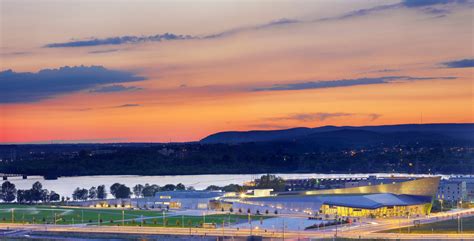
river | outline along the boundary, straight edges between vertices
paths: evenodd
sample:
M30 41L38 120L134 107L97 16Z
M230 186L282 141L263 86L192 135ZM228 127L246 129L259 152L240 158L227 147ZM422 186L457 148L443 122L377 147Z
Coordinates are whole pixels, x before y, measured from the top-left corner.
M54 191L62 196L66 196L71 197L75 188L79 187L88 189L93 186L105 185L107 189L114 183L121 183L131 188L137 184L156 184L160 186L167 184L176 184L181 183L187 186L193 186L196 190L204 189L210 185L224 186L230 184L237 184L242 185L243 183L259 177L265 174L213 174L209 175L185 175L163 176L148 176L126 175L81 176L71 177L61 177L56 180L46 180L40 176L28 176L27 180L20 177L7 178L9 181L15 184L17 189L30 189L34 182L39 181L43 184L43 188ZM388 177L393 175L398 176L429 176L427 175L391 174L386 173L366 174L299 174L295 173L289 174L279 174L275 174L286 179L309 178L333 178L350 177L355 178L366 177L370 175L374 175L380 177Z

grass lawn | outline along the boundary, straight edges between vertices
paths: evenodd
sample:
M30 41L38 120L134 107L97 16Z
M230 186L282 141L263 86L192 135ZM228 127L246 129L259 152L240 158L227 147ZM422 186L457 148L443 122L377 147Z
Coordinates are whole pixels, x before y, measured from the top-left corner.
M203 223L214 223L220 226L224 223L224 225L239 223L248 221L248 215L224 214L213 214L215 215L197 216L167 216L163 219L163 217L156 218L152 218L144 219L142 224L141 219L133 220L125 222L125 226L135 226L140 225L154 227L163 227L163 220L166 227L199 227ZM264 220L272 216L251 216L251 219L255 221ZM119 225L119 223L108 223L105 225Z
M456 217L455 219L438 222L426 224L423 224L417 227L403 228L401 230L402 233L408 233L408 229L410 233L428 234L426 233L457 233L458 227L458 220ZM468 217L462 219L463 229L463 233L474 233L474 217ZM390 230L383 231L389 233L399 233L401 229L394 229Z
M0 206L0 223L11 223L12 221L16 223L57 224L78 224L83 223L96 225L99 219L102 220L102 225L122 225L122 209L111 209L64 207L59 207L43 205L26 205L4 204ZM164 226L163 221L169 227L182 227L184 222L184 227L195 227L204 222L209 223L214 223L221 225L224 221L227 226L229 223L246 222L248 219L247 215L225 214L221 214L201 216L171 216L172 212L166 214L164 220L161 211L143 210L124 210L124 225L129 226L136 226L140 225L147 226ZM252 220L263 220L271 216L256 216L252 215Z
M52 223L61 224L98 223L99 218L106 222L122 220L122 210L118 209L108 209L64 207L58 207L42 205L0 205L0 222L12 223L12 212L13 214L13 221L16 223L36 223L42 224L47 223L52 224ZM143 217L161 217L163 213L155 211L129 210L124 210L124 216L125 220L135 219Z

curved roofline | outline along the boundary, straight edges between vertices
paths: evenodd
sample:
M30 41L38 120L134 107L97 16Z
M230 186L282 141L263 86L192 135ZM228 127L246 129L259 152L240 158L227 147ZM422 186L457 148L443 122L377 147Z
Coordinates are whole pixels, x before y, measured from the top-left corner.
M400 182L391 184L382 184L378 185L357 187L345 188L332 189L322 190L316 190L301 192L300 195L314 195L337 194L365 194L386 193L390 193L400 195L409 195L422 196L433 197L436 195L441 177L439 175L434 177L427 177L408 181L404 182Z

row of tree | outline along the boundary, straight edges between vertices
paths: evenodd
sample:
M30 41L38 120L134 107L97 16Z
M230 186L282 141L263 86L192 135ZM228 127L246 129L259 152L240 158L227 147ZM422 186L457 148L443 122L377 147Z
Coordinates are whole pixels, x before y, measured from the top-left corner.
M16 200L20 203L46 202L57 201L61 199L57 193L43 188L41 182L36 182L33 184L31 189L21 190L17 190L14 184L6 180L1 186L0 193L0 199L8 203ZM132 194L136 197L153 197L157 192L164 191L171 191L194 190L192 186L186 187L184 184L180 183L176 185L172 184L167 184L161 187L155 184L150 185L148 183L144 185L140 184L135 185L132 189L123 184L115 183L110 188L110 194L116 198L130 198ZM94 186L88 189L80 188L76 188L72 195L73 200L87 200L106 199L108 194L105 185L100 185L96 187ZM272 188L276 191L281 191L284 187L284 180L273 175L265 175L256 181L256 188ZM241 192L246 191L248 187L235 184L231 184L221 187L213 185L206 188L206 190L218 190L228 192ZM64 196L62 199L64 202Z
M48 191L47 189L43 189L41 182L36 182L33 184L31 189L21 190L17 190L15 184L8 181L6 181L1 185L0 196L1 200L8 203L12 202L16 200L19 203L26 203L49 202L60 201L60 195L53 191Z
M162 191L191 190L195 188L191 187L186 188L184 184L180 183L176 185L172 184L167 184L161 187L155 184L150 185L148 183L144 185L140 184L135 185L132 189L126 185L118 183L114 183L110 188L110 194L116 198L130 198L133 194L135 198L136 197L153 197L158 192ZM86 201L84 200L107 199L107 194L104 184L96 187L91 187L90 189L78 188L75 189L72 196L73 200L79 200Z
M258 179L254 180L255 184L255 186L251 188L266 189L272 189L275 191L285 191L285 180L282 178L274 175L268 174L264 175L263 175ZM205 190L210 191L214 191L235 192L244 192L248 190L250 188L247 186L243 186L236 184L228 184L230 185L223 186L209 185Z
M100 185L96 187L94 186L89 189L76 188L73 193L72 196L73 200L79 200L98 199L105 199L107 198L107 194L106 190L105 185Z

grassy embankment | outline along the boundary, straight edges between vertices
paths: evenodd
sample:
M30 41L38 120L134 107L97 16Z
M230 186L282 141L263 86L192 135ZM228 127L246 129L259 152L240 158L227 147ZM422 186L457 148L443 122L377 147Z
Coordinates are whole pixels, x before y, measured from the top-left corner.
M27 205L5 204L0 206L0 223L10 223L43 224L60 224L64 225L77 224L83 224L96 225L100 220L102 225L122 225L122 209L77 208L75 207L61 207L42 205ZM198 227L202 222L221 224L224 222L227 226L230 223L244 222L248 219L247 215L225 214L220 214L201 216L173 216L172 212L166 213L164 219L162 211L142 210L123 210L123 216L124 220L123 224L127 226L153 226L162 227L164 222L166 227ZM259 220L269 218L269 216L250 216L254 220Z

